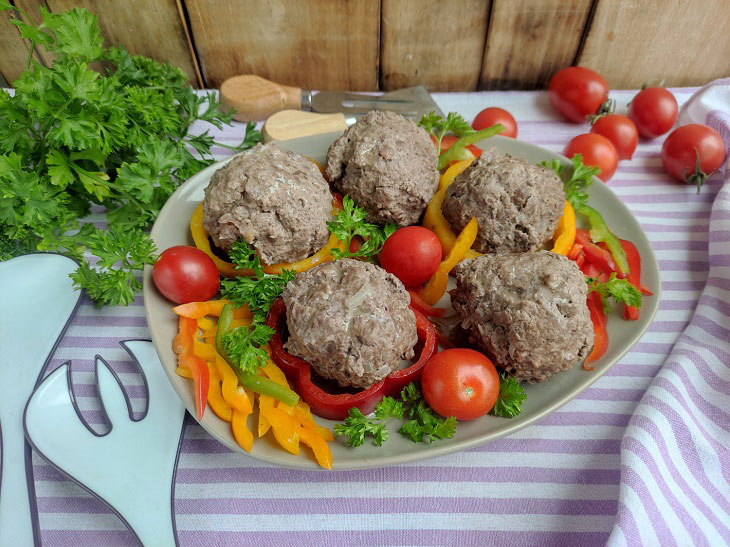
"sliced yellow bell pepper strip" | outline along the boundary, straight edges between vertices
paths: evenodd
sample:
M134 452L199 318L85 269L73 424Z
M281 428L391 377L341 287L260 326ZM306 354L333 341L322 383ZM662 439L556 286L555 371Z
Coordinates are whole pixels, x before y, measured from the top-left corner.
M329 447L323 438L313 431L306 427L299 426L298 430L299 440L310 447L313 451L318 464L325 469L332 469L332 455Z
M206 317L202 317L197 319L198 328L202 331L204 332L212 328L214 328L215 325L212 320Z
M190 221L190 230L196 247L204 252L211 258L222 275L228 277L249 276L254 273L249 269L236 269L235 265L218 257L212 250L207 232L203 226L203 207L201 202L195 210ZM283 269L292 270L298 273L305 271L320 263L333 261L334 257L331 252L334 248L344 250L344 244L332 233L326 245L315 254L299 261L288 263L282 263L270 265L264 265L263 269L266 274L280 274Z
M176 369L176 374L184 378L192 380L193 378L192 374L189 369L190 368L179 366Z
M259 438L264 436L272 426L267 417L269 409L274 408L276 400L272 397L259 394L258 397L259 406L258 423L257 433Z
M231 424L233 434L236 441L242 448L248 452L250 452L252 448L254 440L253 434L247 424L247 419L249 414L236 409L233 409Z
M476 218L472 218L456 239L454 245L435 273L426 285L422 297L428 304L433 305L445 294L448 282L448 277L449 273L462 259L466 258L468 251L474 243L478 233L478 224Z
M301 400L294 408L294 416L301 426L314 431L325 441L330 442L334 440L334 437L332 431L325 427L321 426L315 422L312 416L308 405Z
M215 348L212 344L205 343L195 339L193 342L193 354L198 357L206 361L214 361L216 353Z
M260 406L260 412L264 413L271 426L275 438L281 447L292 454L298 455L300 451L299 444L299 427L291 416L281 409L272 405L271 407L264 407Z
M554 244L552 251L558 254L567 255L574 244L577 231L576 218L574 209L568 201L566 201L563 214L559 221L553 238Z
M207 363L209 369L210 379L207 402L215 414L221 419L228 422L232 421L232 407L226 403L222 396L221 389L221 381L217 373L216 368L212 362Z
M235 373L224 359L217 354L215 361L218 375L222 380L221 392L224 400L234 409L249 415L252 411L252 402L247 395L245 390L238 385L238 379Z
M456 177L461 173L472 163L473 159L469 159L455 163L446 170L440 178L438 190L429 203L425 212L423 222L423 226L434 232L440 241L444 256L448 255L453 247L457 237L454 233L449 223L442 214L442 207L446 192ZM473 258L480 255L477 251L470 250L466 258Z

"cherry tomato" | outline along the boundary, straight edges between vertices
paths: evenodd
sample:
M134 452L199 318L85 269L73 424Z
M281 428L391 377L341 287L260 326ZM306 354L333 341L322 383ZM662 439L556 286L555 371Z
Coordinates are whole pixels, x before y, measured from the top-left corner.
M710 174L721 166L725 158L724 144L721 135L708 126L700 124L689 124L675 129L665 140L662 147L662 163L666 172L676 179L692 184L697 184L698 190Z
M506 110L496 107L489 107L478 113L471 125L473 129L478 131L500 123L506 128L499 134L502 136L516 138L518 133L517 124L513 116Z
M496 402L499 394L500 386L499 376L492 362L485 355L470 349L457 348L445 350L433 356L424 366L422 378L422 391L427 402L435 411L443 416L453 416L460 420L470 420L478 418L490 411Z
M609 87L605 79L595 71L583 67L573 66L560 70L551 78L548 88L548 97L553 107L568 120L577 123L586 122L586 116L595 114L607 99Z
M605 182L611 178L615 171L618 163L618 155L615 147L607 138L601 135L592 133L587 133L573 138L567 145L563 153L566 157L571 158L576 154L581 154L585 165L600 167L600 173L598 177Z
M162 252L153 268L153 279L157 287L164 296L175 303L180 304L196 301L206 301L212 298L218 291L220 279L219 273L212 259L202 251L193 246L173 246Z
M615 146L619 159L631 159L638 142L638 134L637 129L633 122L626 116L615 114L612 114L600 117L592 127L590 132L604 136Z
M451 148L458 139L455 135L446 135L442 138L441 145L441 153ZM475 157L479 157L483 151L475 145L468 145L467 148ZM431 136L432 141L436 144L436 140L434 136Z
M380 263L383 268L400 279L407 288L418 287L430 279L439 267L442 256L442 249L438 238L433 232L421 226L409 226L399 229L387 239L380 253Z
M678 104L672 93L663 87L645 88L637 94L630 103L628 114L636 126L640 136L649 139L654 138L664 134L670 130L676 122L678 114Z

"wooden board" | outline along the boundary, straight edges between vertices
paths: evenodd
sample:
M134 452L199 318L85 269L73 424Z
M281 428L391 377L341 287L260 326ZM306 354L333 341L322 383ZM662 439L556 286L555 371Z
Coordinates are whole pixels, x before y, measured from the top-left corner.
M10 84L22 74L26 67L29 51L29 46L27 41L22 38L16 26L10 23L11 19L15 17L15 12L3 11L0 14L0 73L6 81ZM36 60L40 59L36 56Z
M197 87L202 87L202 82L194 55L191 47L179 0L46 0L50 10L54 12L66 11L76 7L83 7L97 15L99 24L107 45L118 44L122 45L131 53L145 55L158 61L170 63L182 69L187 76L188 83Z
M689 2L682 0L599 0L581 55L577 58L579 64L596 70L604 76L612 88L639 88L645 81L665 79L668 86L702 85L713 79L730 76L730 3L726 0L704 0L700 2Z
M210 87L219 87L224 80L234 75L250 73L284 84L312 89L369 90L377 89L378 73L379 2L370 0L300 0L296 2L281 0L260 1L244 0L233 2L222 0L185 0L195 44L206 85Z
M561 68L572 65L578 49L591 6L591 0L494 0L493 4L480 84L480 89L533 89L546 87L551 76Z
M486 35L490 0L423 0L419 1L382 0L381 87L385 91L422 84L432 91L468 91L477 89Z

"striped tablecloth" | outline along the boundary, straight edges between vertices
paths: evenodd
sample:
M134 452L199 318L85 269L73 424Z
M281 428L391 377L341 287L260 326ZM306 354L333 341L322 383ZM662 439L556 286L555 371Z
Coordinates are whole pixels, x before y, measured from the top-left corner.
M175 506L176 520L181 545L335 545L426 544L597 545L606 543L616 522L620 487L622 438L638 404L692 316L708 277L708 229L711 206L722 180L712 178L699 196L693 188L671 181L660 166L661 139L640 142L632 161L622 161L609 185L634 213L651 240L660 265L663 283L662 300L656 319L638 344L599 381L561 409L508 438L434 460L380 469L331 473L304 472L278 468L230 452L189 419L177 475ZM142 408L143 386L118 343L122 339L148 337L141 296L129 307L97 310L86 298L52 359L53 367L72 359L78 400L91 423L103 423L94 401L93 375L94 354L102 354L128 385L138 407ZM113 545L134 543L133 537L118 519L101 504L34 455L34 471L43 544ZM560 153L568 139L587 130L585 126L563 123L549 106L545 92L485 92L434 95L444 112L457 111L470 121L480 109L493 104L510 110L518 121L520 138ZM233 144L241 139L241 125L212 133L222 142ZM618 91L610 94L623 107L636 92ZM694 89L674 89L678 102L685 102ZM728 279L714 281L728 290ZM217 150L221 158L228 154L223 148Z

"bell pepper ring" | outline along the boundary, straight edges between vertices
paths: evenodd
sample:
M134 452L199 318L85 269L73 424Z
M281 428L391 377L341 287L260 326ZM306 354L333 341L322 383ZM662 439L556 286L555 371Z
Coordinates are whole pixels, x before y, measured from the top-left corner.
M208 234L203 225L203 206L202 201L194 211L190 221L190 230L195 246L209 256L213 261L221 274L226 277L250 276L254 273L248 268L237 269L235 264L226 261L217 256L212 249ZM288 263L281 263L263 266L264 272L268 274L279 274L285 269L294 271L298 273L305 271L321 263L333 261L334 257L331 251L335 249L344 250L344 244L334 234L330 234L327 244L314 254L299 261ZM341 197L333 194L333 211L334 215L342 206Z
M418 338L423 346L418 360L407 368L395 371L369 388L354 394L331 394L312 383L312 368L310 363L288 353L284 348L281 334L286 318L286 307L282 298L278 298L271 306L266 324L275 331L269 343L272 359L276 365L280 367L290 381L296 386L296 390L314 414L324 418L339 421L345 419L350 408L356 407L365 415L373 411L377 403L386 395L397 395L408 383L418 380L426 363L437 351L436 335L435 328L421 312L411 307L416 319Z

